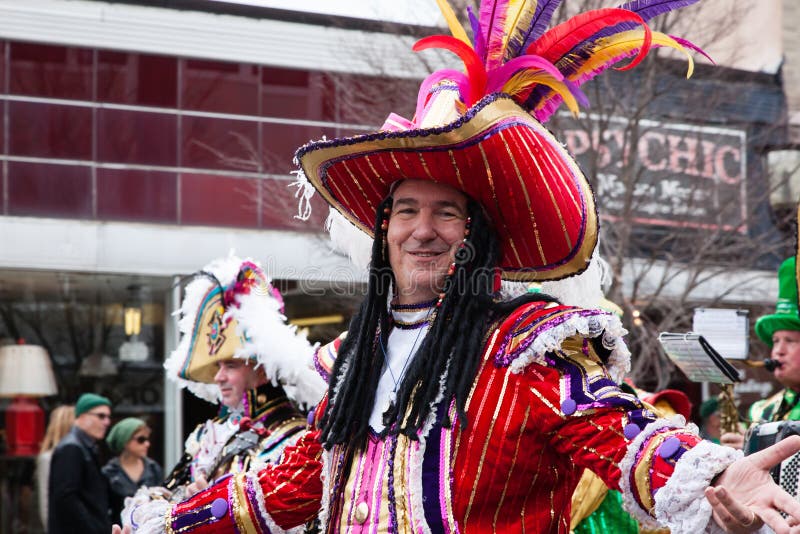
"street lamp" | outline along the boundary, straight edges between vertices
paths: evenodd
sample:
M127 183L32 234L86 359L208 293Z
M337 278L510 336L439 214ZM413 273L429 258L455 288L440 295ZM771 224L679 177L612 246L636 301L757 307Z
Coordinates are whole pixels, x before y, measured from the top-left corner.
M127 337L137 336L141 333L142 321L142 306L140 293L142 288L137 285L132 285L127 287L129 296L123 308L124 328L125 333Z

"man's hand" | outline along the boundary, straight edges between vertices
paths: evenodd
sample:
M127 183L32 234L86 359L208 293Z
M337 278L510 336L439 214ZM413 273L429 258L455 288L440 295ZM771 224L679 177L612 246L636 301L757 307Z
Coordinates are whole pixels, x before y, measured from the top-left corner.
M736 534L753 532L757 530L765 523L778 534L800 533L800 503L776 485L769 472L770 469L800 450L800 436L792 436L768 448L736 461L727 468L719 477L715 487L706 488L706 496L711 504L715 522L728 533ZM785 512L788 516L785 520L779 512Z
M205 489L209 486L208 481L201 475L196 478L194 482L188 485L187 488L185 498L188 498Z

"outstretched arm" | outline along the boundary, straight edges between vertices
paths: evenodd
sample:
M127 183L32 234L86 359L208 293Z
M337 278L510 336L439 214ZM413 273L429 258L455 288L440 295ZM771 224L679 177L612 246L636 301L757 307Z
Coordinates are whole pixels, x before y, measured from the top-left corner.
M800 451L800 436L792 436L768 448L734 462L719 476L714 485L706 489L705 494L712 506L714 521L727 532L734 533L755 532L765 523L778 534L789 533L800 533L800 503L775 484L769 472L771 468ZM787 515L785 519L781 512Z

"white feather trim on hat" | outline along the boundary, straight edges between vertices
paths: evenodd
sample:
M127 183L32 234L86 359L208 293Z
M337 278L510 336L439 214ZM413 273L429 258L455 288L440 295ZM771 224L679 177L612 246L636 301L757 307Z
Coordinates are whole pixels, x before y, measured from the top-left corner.
M265 370L267 377L274 383L280 383L286 391L288 397L305 406L314 405L322 398L327 386L313 367L313 355L315 347L311 346L305 337L296 333L296 328L288 324L280 309L282 304L270 293L254 290L235 297L239 305L227 307L225 318L234 317L247 336L249 342L234 356L241 358L254 358ZM218 402L221 398L218 386L182 379L178 375L190 349L192 331L204 297L215 282L206 276L199 275L186 286L184 299L177 313L181 314L179 325L181 340L164 364L168 377L197 396L211 402ZM248 262L260 267L257 262L232 256L211 261L203 270L215 276L223 286L227 287L234 283L244 262ZM271 280L265 276L266 283L271 285Z
M541 283L541 292L556 298L565 305L587 308L598 308L604 296L601 282L602 273L596 247L591 262L587 269L581 273L570 277L555 281L546 281Z
M365 271L369 268L373 239L351 223L335 209L329 207L329 214L325 223L325 227L329 234L334 250L347 255L353 265Z

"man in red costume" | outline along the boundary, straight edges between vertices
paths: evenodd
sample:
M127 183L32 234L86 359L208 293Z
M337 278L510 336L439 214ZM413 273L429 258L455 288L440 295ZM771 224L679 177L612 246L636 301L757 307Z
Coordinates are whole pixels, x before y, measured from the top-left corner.
M680 420L660 419L639 400L617 387L630 363L619 318L604 311L565 306L539 293L503 302L497 295L501 279L529 281L562 279L586 269L597 242L598 222L591 187L563 146L541 125L562 100L574 109L584 98L577 86L619 58L635 55L632 64L640 61L652 42L682 49L675 39L649 31L645 19L685 2L638 1L623 9L587 13L542 35L551 12L542 6L484 0L471 42L449 9L444 10L454 36L423 39L416 48L443 46L463 58L467 72L437 71L422 83L414 122L392 114L380 132L307 144L297 152L307 192L315 190L357 229L373 238L368 293L347 334L319 352L318 363L330 362L328 395L315 411L313 426L277 463L256 473L236 474L166 511L159 528L171 532L267 532L299 526L316 517L326 532L569 532L570 497L585 467L622 492L626 508L644 523L667 525L673 533L698 533L715 524L733 532L753 532L766 523L779 532L800 531L800 505L771 482L767 468L800 448L800 437L743 460L739 452L702 440ZM610 45L618 52L606 61L594 52Z

